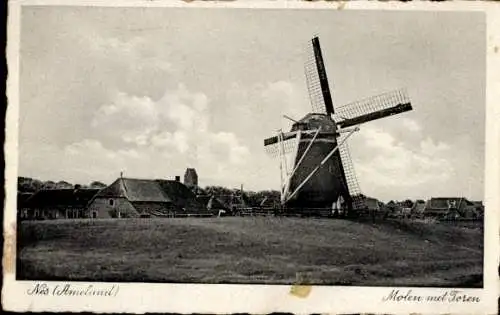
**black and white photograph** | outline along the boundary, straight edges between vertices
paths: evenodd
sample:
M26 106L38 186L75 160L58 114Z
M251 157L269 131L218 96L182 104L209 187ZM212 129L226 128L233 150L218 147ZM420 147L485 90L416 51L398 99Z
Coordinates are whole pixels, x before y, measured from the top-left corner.
M17 158L17 181L15 268L15 281L80 283L108 283L281 285L400 288L403 295L415 288L484 289L485 227L489 210L485 201L487 26L484 11L355 10L197 7L41 6L22 6L19 19ZM396 299L399 291L387 291L387 299ZM453 299L459 290L445 298Z

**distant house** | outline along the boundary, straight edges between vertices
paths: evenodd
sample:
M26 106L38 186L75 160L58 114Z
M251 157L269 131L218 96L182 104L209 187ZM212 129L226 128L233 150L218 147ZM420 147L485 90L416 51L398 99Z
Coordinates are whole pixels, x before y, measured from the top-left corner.
M213 195L198 195L197 197L196 195L196 200L201 204L205 206L208 210L213 212L217 214L219 210L229 210L229 207L223 203L220 199Z
M240 210L249 210L253 208L254 207L248 199L246 195L240 190L236 189L235 189L229 194L221 195L217 195L217 198L222 201L222 203L228 206L230 210L236 212Z
M406 207L402 207L401 210L400 215L403 217L410 217L411 215L412 208Z
M381 208L378 200L374 198L369 197L365 197L364 200L366 206L369 211L375 211L377 212L381 210Z
M446 218L474 218L479 217L475 210L474 203L462 197L440 197L438 198L432 198L428 200L425 206L424 213L425 216L430 216Z
M474 211L478 217L483 217L484 215L484 205L482 201L470 201L472 202L472 206L471 206L474 210Z
M217 215L222 212L227 214L228 211L230 211L229 207L223 203L220 199L213 195L200 195L196 196L196 198L199 203L205 206L208 211L215 215Z
M279 197L277 199L276 196L266 196L260 201L259 206L263 208L269 208L278 209L281 207L281 203Z
M88 217L86 211L87 205L92 198L98 191L98 189L44 189L36 192L22 202L21 219L44 219L83 218Z
M426 206L426 202L423 200L416 200L414 203L412 208L411 209L411 215L416 217L420 217L424 215L425 208Z
M160 217L189 216L193 215L200 216L207 216L211 215L204 205L197 201L195 195L190 189L180 182L178 177L174 180L158 180L123 178L120 177L109 186L99 191L90 202L88 207L89 215L93 218L116 218L139 217Z

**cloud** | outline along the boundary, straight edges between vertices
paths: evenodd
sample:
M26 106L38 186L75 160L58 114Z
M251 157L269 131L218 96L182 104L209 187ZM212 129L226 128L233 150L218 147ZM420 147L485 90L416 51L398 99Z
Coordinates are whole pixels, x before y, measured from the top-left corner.
M365 148L364 153L360 155L353 154L357 174L362 190L369 194L385 199L395 195L411 196L434 195L436 187L445 184L455 176L455 170L449 158L453 152L450 146L442 142L437 143L430 138L423 139L415 145L411 146L404 142L398 140L392 135L375 126L364 127L355 144L356 149L361 146Z
M400 120L399 120L402 125L410 131L413 132L419 132L423 129L422 128L415 120L405 117L401 117Z
M239 182L244 173L236 172L237 168L248 163L250 152L235 134L229 131L215 131L211 129L210 122L209 100L205 94L190 91L181 83L176 89L167 90L159 100L155 101L148 97L131 95L121 92L116 94L112 102L100 107L91 122L96 134L101 135L98 140L87 139L64 148L66 153L70 154L75 161L84 160L86 155L99 156L100 160L94 161L104 169L106 164L113 168L121 167L123 171L137 177L152 176L158 172L149 171L154 164L160 174L172 173L171 167L177 172L183 171L186 167L196 167L205 178L224 180L237 177ZM110 160L116 160L116 164L108 164Z
M276 116L282 120L282 115L285 114L297 120L301 118L311 111L311 106L305 92L305 88L300 88L287 81L276 81L274 82L270 82L263 88L261 93L264 103L274 106L280 110L280 115ZM285 122L290 123L290 120Z

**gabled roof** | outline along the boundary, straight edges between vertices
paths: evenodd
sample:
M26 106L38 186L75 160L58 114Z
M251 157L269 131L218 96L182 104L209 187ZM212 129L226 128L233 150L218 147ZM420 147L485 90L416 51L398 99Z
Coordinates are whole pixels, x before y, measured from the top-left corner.
M159 184L153 180L124 179L123 182L124 189L129 201L134 202L134 201L149 202L172 202L172 199L168 196Z
M96 194L100 190L96 189L49 189L45 190L40 190L35 193L25 201L25 207L36 208L61 207L85 207L88 203Z
M196 196L187 186L182 183L177 181L167 180L156 180L157 183L169 200L176 205L183 208L187 210L205 209L207 208L196 200Z

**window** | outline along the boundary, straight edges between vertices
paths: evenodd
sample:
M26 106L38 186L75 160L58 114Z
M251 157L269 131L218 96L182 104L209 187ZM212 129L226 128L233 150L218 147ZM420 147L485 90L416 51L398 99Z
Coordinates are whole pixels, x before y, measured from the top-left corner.
M97 218L97 211L93 211L92 214L92 218Z
M109 204L110 206L114 206L114 200L113 199L109 199Z

